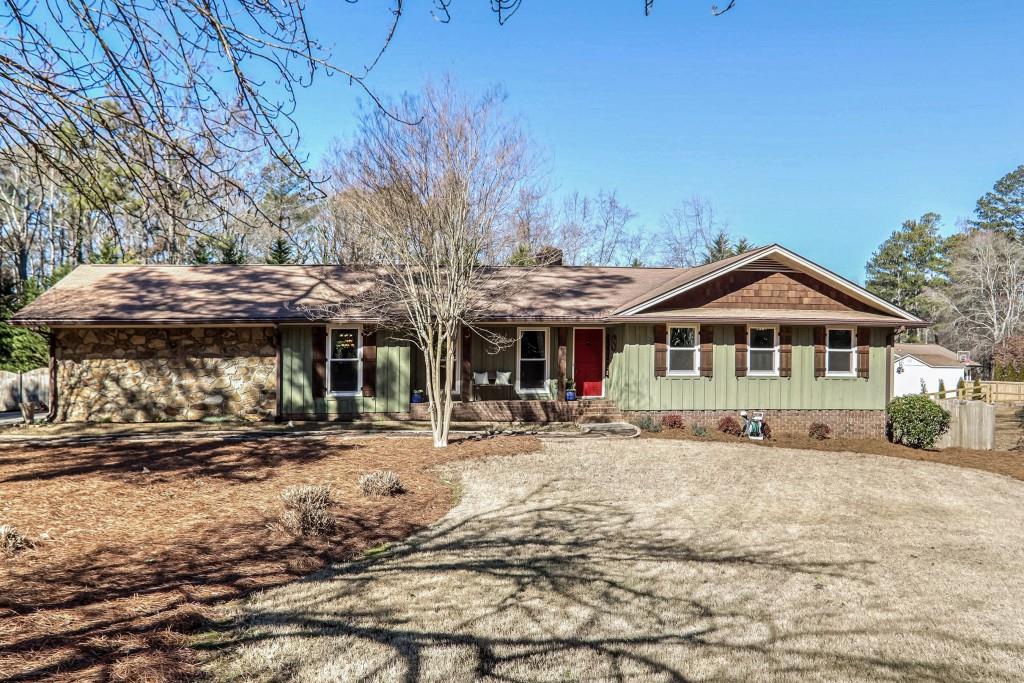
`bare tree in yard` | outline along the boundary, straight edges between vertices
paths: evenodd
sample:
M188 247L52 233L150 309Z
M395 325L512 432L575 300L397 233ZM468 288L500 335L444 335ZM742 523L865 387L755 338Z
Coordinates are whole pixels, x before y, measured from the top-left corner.
M662 241L665 246L663 259L668 266L691 267L707 263L749 250L753 247L745 237L733 241L728 224L720 219L715 208L708 199L695 195L664 215L661 222Z
M510 229L523 214L522 199L530 196L532 156L528 141L518 127L502 115L502 97L491 92L476 100L459 95L449 83L427 87L419 98L407 98L395 108L399 119L419 121L410 126L375 109L365 111L345 164L350 207L372 243L376 267L368 295L360 294L356 305L369 308L379 324L392 335L407 338L422 354L426 369L426 386L435 447L447 446L451 415L455 351L462 326L471 328L494 346L508 345L513 341L479 327L480 320L509 294L522 271L489 266L488 256L507 252Z
M994 349L1009 338L1024 333L1024 246L998 233L973 231L958 241L952 260L948 285L932 290L931 295L937 303L939 317L947 331L960 342L979 352L984 357L990 357Z

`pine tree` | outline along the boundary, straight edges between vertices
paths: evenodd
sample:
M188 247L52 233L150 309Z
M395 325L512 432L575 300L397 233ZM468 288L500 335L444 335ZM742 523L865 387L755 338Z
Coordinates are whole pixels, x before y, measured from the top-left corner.
M272 265L285 265L295 263L291 246L288 241L283 235L279 235L271 245L270 249L266 258L266 263Z
M529 245L524 243L520 243L509 257L508 265L515 266L532 266L537 265L537 260L531 252Z
M733 253L738 255L752 250L756 247L746 238L741 236L735 243L733 247Z
M966 384L964 378L959 378L957 385L957 398L962 399L966 398Z
M123 262L123 256L117 242L110 236L106 236L101 239L98 251L90 256L90 263L95 264L117 264Z
M937 390L939 394L939 398L942 399L946 398L946 388L944 382L942 378L940 378L938 384L938 388Z
M215 258L210 248L209 241L205 238L199 237L191 247L191 263L197 265L206 265L214 263Z
M710 242L705 252L704 259L704 263L707 264L727 258L735 254L733 247L730 243L728 233L723 230L718 232Z
M241 239L236 235L232 233L228 233L217 241L216 246L219 252L219 261L221 264L234 265L241 265L246 263L246 257L242 245Z
M970 222L975 228L998 232L1018 241L1024 241L1024 163L996 182L992 190L978 200L975 209L976 219Z
M869 291L920 317L927 317L928 304L925 296L926 288L942 284L948 267L944 241L939 232L942 217L934 213L926 213L918 220L908 220L884 242L874 253L866 266L866 286Z
M972 400L982 400L983 394L982 385L980 379L976 378L973 384L973 393Z

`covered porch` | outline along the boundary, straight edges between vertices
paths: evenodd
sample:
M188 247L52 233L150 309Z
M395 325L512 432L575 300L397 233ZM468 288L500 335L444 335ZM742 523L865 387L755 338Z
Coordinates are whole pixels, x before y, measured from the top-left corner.
M537 416L523 419L559 419L548 415L570 414L572 401L566 401L566 389L573 388L578 400L599 400L605 398L608 370L619 327L572 325L487 325L485 333L503 338L505 343L497 344L468 328L463 328L455 352L458 361L453 369L456 398L462 404L488 403L503 414ZM414 353L411 388L423 391L426 384L426 369L422 358ZM505 405L520 404L513 409Z

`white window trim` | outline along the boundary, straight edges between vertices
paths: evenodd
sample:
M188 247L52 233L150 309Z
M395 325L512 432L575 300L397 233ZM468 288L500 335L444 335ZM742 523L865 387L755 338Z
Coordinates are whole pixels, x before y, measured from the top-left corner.
M327 326L327 332L325 364L327 391L327 396L340 397L356 397L362 395L363 379L363 358L362 325L356 324L340 324ZM330 366L332 362L331 355L331 349L332 331L337 329L349 330L356 329L357 347L355 361L357 365L357 388L353 391L334 391L331 386L331 377Z
M700 330L699 326L693 325L669 325L667 329L667 355L666 362L667 366L666 375L688 377L699 376L700 372L700 340L699 336ZM694 355L694 369L690 371L671 370L671 356L673 349L678 350L685 350L692 351ZM691 329L694 333L694 347L673 347L671 344L673 329Z
M858 370L857 335L856 327L838 326L836 327L826 327L825 334L825 347L826 369L825 376L839 378L856 378ZM832 371L830 368L830 357L833 350L829 344L829 333L833 330L843 330L851 332L851 348L848 350L851 355L851 371ZM834 349L838 352L841 351L846 353L847 349Z
M747 330L747 376L760 377L779 377L780 357L780 348L779 327L776 325L748 325ZM755 351L773 351L773 371L756 371L752 370L752 352ZM773 337L775 344L771 349L762 347L754 348L751 343L752 337L752 331L755 330L774 330Z
M550 347L549 328L543 327L517 327L516 338L516 364L515 371L516 375L515 386L516 394L541 395L548 395L547 380L550 374ZM534 389L522 389L520 385L521 377L521 343L522 333L528 331L538 331L543 333L544 337L543 347L544 351L544 378L545 382L544 386Z

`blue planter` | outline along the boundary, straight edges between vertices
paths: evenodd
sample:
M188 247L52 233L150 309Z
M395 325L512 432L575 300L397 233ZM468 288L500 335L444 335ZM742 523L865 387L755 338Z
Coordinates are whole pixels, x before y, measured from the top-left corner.
M421 393L417 392L412 394L411 403L421 403L425 402L425 396Z
M565 399L568 401L575 401L576 399L576 392L573 390L567 390L565 395Z

